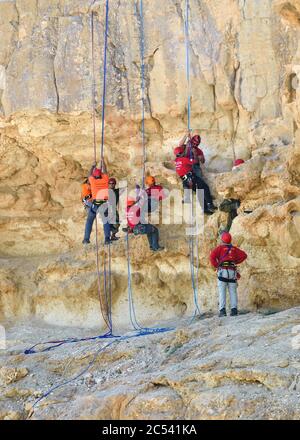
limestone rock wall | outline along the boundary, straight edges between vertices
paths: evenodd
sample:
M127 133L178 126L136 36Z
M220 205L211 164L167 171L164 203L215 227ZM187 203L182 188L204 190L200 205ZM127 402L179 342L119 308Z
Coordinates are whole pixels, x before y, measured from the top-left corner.
M98 144L101 137L101 107L103 80L104 2L81 0L17 0L0 2L0 238L1 242L0 311L6 317L35 315L48 321L92 326L99 323L99 302L97 297L94 248L82 252L81 246L85 217L80 202L80 184L93 160L91 10L95 12L96 131ZM299 74L299 1L243 0L191 0L191 18L190 22L191 56L192 127L201 133L206 160L205 175L218 202L227 196L240 198L243 204L233 226L234 242L247 251L249 259L243 267L240 288L241 307L285 307L299 303L300 242L299 217L300 196L299 183L299 93L296 80ZM184 30L184 2L179 0L144 0L145 42L147 170L169 189L182 187L172 168L173 149L186 128L187 100ZM108 46L107 97L105 135L105 155L110 174L134 184L141 179L142 150L141 145L141 78L139 2L111 0ZM146 322L158 313L169 318L192 312L193 302L188 259L188 247L183 226L162 225L161 240L168 250L154 259L149 252L145 237L131 239L133 283L139 315ZM218 231L224 220L223 214L218 213L205 220L205 232L200 238L199 294L203 310L215 308L217 303L215 275L208 262L208 252L217 242ZM113 247L113 308L117 322L125 325L128 305L126 300L127 278L124 241ZM232 172L233 152L246 160L246 164ZM253 210L252 215L243 214L244 209Z

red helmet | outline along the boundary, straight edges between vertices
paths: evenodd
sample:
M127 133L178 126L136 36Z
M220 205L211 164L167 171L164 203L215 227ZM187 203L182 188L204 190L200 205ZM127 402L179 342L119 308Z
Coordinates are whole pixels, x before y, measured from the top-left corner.
M193 147L197 147L201 142L201 137L198 135L194 135L191 139L191 144Z
M222 243L223 242L227 244L231 244L232 238L231 234L228 232L223 232L221 236Z
M238 166L243 164L246 162L242 159L238 159L234 161L234 166Z
M102 177L101 176L102 174L100 169L96 168L95 167L92 173L92 176L96 178Z
M174 154L177 155L175 156L183 154L185 149L183 146L178 146L180 147L176 147L174 150Z
M116 184L116 179L114 178L109 178L109 179L108 183L111 184Z
M136 202L136 200L134 198L130 197L128 197L127 200L127 207L129 207L133 206Z

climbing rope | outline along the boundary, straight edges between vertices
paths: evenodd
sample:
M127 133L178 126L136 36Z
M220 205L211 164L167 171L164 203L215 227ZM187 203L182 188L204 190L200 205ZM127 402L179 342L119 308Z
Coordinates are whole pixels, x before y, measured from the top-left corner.
M109 317L110 314L108 306L105 261L106 255L104 255L104 265L103 269L104 283L104 295L106 303L106 309L103 303L101 292L100 258L99 258L98 219L98 215L96 215L95 227L96 243L96 258L97 280L97 287L101 313L106 324L109 330L108 335L112 334L112 328L111 321ZM92 97L93 131L94 162L96 165L97 161L96 122L96 92L95 69L95 42L94 33L94 13L92 10L91 17L91 41L92 63ZM101 170L103 167L104 141L105 104L106 100L106 64L108 25L108 11L109 13L108 4L109 0L107 0L106 5L105 37L104 54L103 88L102 103L102 125L101 148L100 152L101 164Z
M145 126L145 42L144 21L143 4L143 0L139 0L139 9L137 3L135 3L135 7L136 15L138 19L140 31L139 45L140 53L140 59L141 67L140 71L141 79L141 107L142 111L141 128L142 155L142 187L144 190L145 184L145 175L146 153Z
M186 56L186 68L187 90L187 126L190 133L191 130L191 94L190 73L190 47L189 26L189 8L190 10L189 0L186 0L186 5L185 24L184 29L185 27L185 34Z
M186 71L187 93L187 127L190 134L191 131L191 92L190 69L190 47L189 24L189 19L190 7L189 0L186 0L185 23L184 22L185 35L186 57ZM194 236L192 232L189 239L189 249L190 269L194 303L195 309L194 314L194 318L198 313L200 316L200 309L198 301L198 267L197 270L197 276L195 276L194 261L194 249L195 247ZM192 226L194 222L194 217L196 220L196 229L197 229L197 220L194 214L194 203L193 190L192 192L191 199L190 222ZM199 262L198 237L198 229L196 232L196 264L200 263ZM189 135L188 145L190 149L190 158L192 158L192 148Z
M135 336L142 336L148 334L167 332L175 329L174 328L168 327L152 328L146 327L142 327L138 322L136 316L134 303L133 296L131 278L132 280L131 271L130 251L129 242L129 235L127 231L126 238L126 245L127 267L128 292L129 312L130 320L133 328L139 333Z
M104 43L103 66L103 80L102 103L102 117L101 140L101 170L103 170L104 150L104 142L105 116L106 94L106 89L107 67L107 55L108 41L109 19L109 0L106 0L105 25Z
M94 36L94 12L92 12L91 15L91 42L92 64L92 111L93 133L93 138L94 158L94 162L96 165L97 161L97 155L96 136L96 105L95 98L96 94L95 73L95 59L94 55L95 51Z

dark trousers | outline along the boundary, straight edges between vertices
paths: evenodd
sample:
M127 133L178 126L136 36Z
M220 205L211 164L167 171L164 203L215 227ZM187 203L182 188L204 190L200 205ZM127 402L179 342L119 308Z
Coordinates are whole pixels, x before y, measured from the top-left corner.
M158 228L150 224L142 224L140 223L134 227L133 231L135 235L140 235L147 234L147 238L151 249L157 250L159 246L159 233Z
M204 210L208 209L207 208L207 204L212 204L213 202L209 187L208 186L204 180L200 177L195 175L196 174L192 174L190 179L183 180L183 188L186 189L191 189L190 183L192 182L192 188L194 192L198 189L202 189L204 192ZM188 194L185 194L184 201L186 203L190 203L190 199Z
M193 176L193 190L196 191L196 189L202 189L204 192L204 209L208 208L207 207L207 204L212 204L213 202L209 187L206 183L201 177L194 175Z
M105 239L108 240L110 239L110 225L107 217L108 215L108 209L103 209L103 205L95 205L93 204L90 208L88 214L86 222L84 238L84 240L89 241L94 221L96 217L98 209L102 206L100 213L103 224Z

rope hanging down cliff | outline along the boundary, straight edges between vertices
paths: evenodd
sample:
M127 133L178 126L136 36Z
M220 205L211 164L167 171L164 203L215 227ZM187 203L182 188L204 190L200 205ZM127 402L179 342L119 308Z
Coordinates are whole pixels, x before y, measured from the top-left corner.
M141 64L141 92L142 100L141 98L142 110L141 133L142 147L142 188L144 191L145 183L145 172L146 154L145 131L145 54L145 42L144 23L143 0L139 0L139 11L137 3L135 5L135 13L139 22L140 32L140 37L139 41ZM128 293L129 311L130 320L134 330L139 331L138 336L142 336L147 334L165 332L174 329L168 327L156 328L142 327L138 322L136 316L132 290L131 275L130 249L129 242L129 235L127 230L126 241L127 271L128 283L127 289Z
M107 280L106 261L107 257L105 247L104 248L103 271L104 282L103 286L106 308L104 305L101 296L101 286L100 288L101 281L99 257L98 223L98 216L96 216L96 255L97 277L98 294L100 303L101 312L104 320L109 330L107 336L112 336L111 305L111 298L108 298ZM105 123L106 90L107 78L107 47L109 23L109 0L106 0L105 11L104 49L103 56L103 79L102 102L101 131L100 164L101 171L103 171L104 157L104 145ZM94 12L92 12L91 19L92 63L92 101L93 107L94 155L95 164L97 163L96 142L96 116L95 101L96 97L95 74L95 55L94 32ZM108 281L109 285L111 285L111 275L110 264L109 262ZM110 251L109 253L109 260L110 262Z
M197 219L195 215L194 208L194 204L193 195L192 193L191 201L190 220L192 225L195 217L196 225L196 243L195 242L193 232L191 234L189 240L189 246L190 268L194 303L195 309L194 314L194 318L197 314L201 314L199 305L198 300L198 266L195 277L194 260L194 250L196 245L196 265L199 261L198 248L198 236ZM186 0L185 23L184 22L185 35L186 57L186 71L187 93L187 127L189 132L191 132L191 92L190 69L190 47L189 24L189 19L190 7L189 0ZM192 148L189 149L192 151Z

